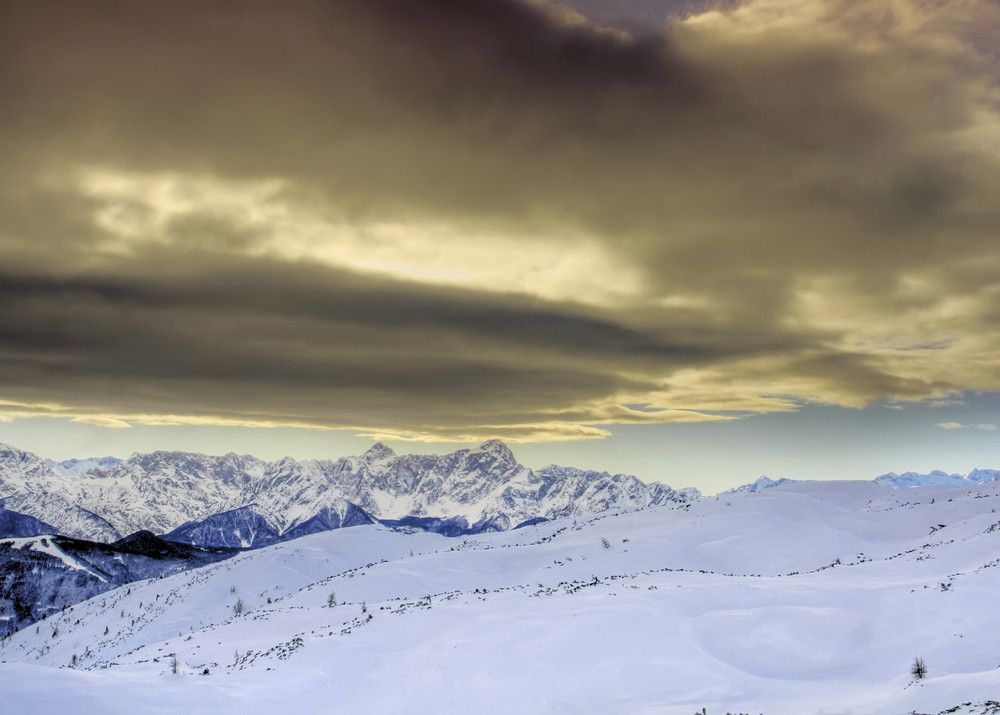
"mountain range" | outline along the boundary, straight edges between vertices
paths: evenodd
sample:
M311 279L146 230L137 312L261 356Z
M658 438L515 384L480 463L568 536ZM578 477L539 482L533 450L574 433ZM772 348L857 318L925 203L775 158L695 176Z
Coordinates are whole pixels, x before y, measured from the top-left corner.
M361 455L333 460L296 460L288 457L272 462L233 453L218 456L172 451L135 454L126 459L107 457L51 461L12 446L0 445L0 504L11 512L39 520L52 533L107 543L144 529L175 541L213 547L254 548L330 529L377 522L400 529L432 531L451 536L506 530L542 520L598 512L617 507L635 508L670 503L687 503L702 497L696 488L674 489L661 483L645 483L633 476L551 465L535 471L519 464L505 443L494 439L479 446L443 455L399 455L380 442ZM965 475L941 472L885 474L873 480L877 485L894 488L977 484L1000 479L1000 470L975 469ZM789 484L795 480L762 478L727 493L756 492ZM19 530L0 528L0 535L14 536L40 533L37 527Z
M874 482L879 485L898 489L925 486L967 486L996 481L1000 481L1000 470L976 468L964 475L954 473L950 474L939 470L924 474L913 472L906 472L899 474L892 472L877 477Z
M645 483L633 476L555 466L532 470L518 463L506 444L494 439L472 449L463 449L447 455L398 455L380 442L361 455L333 460L296 460L289 457L271 462L232 453L220 456L164 451L134 455L124 460L109 458L48 462L31 453L0 444L0 499L7 509L40 520L62 535L109 543L142 529L165 536L169 540L212 547L253 548L330 529L378 522L401 529L435 531L449 536L506 530L530 523L621 507L632 508L693 501L702 495L694 488L676 490L661 483Z

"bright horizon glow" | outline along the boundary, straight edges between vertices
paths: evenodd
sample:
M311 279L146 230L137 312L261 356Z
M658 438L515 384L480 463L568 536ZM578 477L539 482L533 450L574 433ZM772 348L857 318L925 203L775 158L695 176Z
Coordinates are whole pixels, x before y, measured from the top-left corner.
M869 480L888 472L928 473L936 469L964 475L975 468L1000 469L1000 445L994 423L986 422L998 413L994 397L969 395L961 404L936 405L930 413L915 407L896 409L884 405L862 410L813 406L799 412L758 416L727 423L617 426L607 438L574 442L508 443L518 461L534 470L551 464L634 475L645 481L664 482L675 488L692 486L709 495L756 480L760 476L806 480ZM298 459L334 459L362 454L374 443L372 439L341 430L176 425L172 426L135 425L128 429L113 429L93 424L64 422L59 418L33 418L0 423L0 441L54 460L109 456L125 458L136 452L183 451L217 455L234 452L272 461L288 456ZM477 446L478 442L409 442L382 440L398 454L440 454ZM58 442L51 439L53 431L61 434ZM844 447L831 452L831 444Z

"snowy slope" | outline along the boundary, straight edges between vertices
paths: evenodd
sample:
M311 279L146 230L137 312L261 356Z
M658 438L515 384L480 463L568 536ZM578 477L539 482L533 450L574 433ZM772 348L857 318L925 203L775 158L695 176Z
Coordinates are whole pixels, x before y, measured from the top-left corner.
M688 503L567 518L513 531L449 539L430 533L402 534L375 525L327 532L253 551L211 566L109 592L48 618L45 629L20 631L0 645L0 683L6 712L148 713L262 713L294 708L318 712L636 713L751 712L771 715L939 713L964 703L983 703L1000 694L1000 619L994 603L1000 583L1000 483L898 491L863 482L805 482ZM914 684L908 668L918 654L927 662L929 678ZM970 705L950 712L985 712Z
M25 537L0 539L0 635L25 627L66 607L105 591L141 578L159 577L230 557L236 552L168 543L147 532L139 532L109 545L49 534Z

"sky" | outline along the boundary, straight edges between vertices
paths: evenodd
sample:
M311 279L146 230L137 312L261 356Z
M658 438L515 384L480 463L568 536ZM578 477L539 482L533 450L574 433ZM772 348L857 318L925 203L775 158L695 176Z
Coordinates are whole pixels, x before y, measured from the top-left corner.
M500 437L531 467L556 462L711 490L758 477L871 478L885 471L1000 467L1000 10L993 0L621 0L579 0L570 6L542 0L318 0L205 2L201 0L8 0L0 9L0 440L55 458L173 449L319 458L359 453L377 439L403 452L442 452Z

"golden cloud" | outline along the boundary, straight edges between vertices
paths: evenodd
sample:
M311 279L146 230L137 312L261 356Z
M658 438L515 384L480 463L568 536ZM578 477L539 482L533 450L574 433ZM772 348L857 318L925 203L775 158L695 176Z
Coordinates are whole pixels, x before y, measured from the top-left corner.
M939 400L966 390L999 390L1000 205L1000 74L992 40L1000 30L1000 8L986 0L841 2L752 0L640 30L613 29L546 3L474 0L202 3L191 0L81 3L13 0L0 8L0 149L8 159L0 169L0 394L4 415L57 414L93 423L295 425L421 440L596 438L618 423L730 419L819 403L860 407L876 402Z

